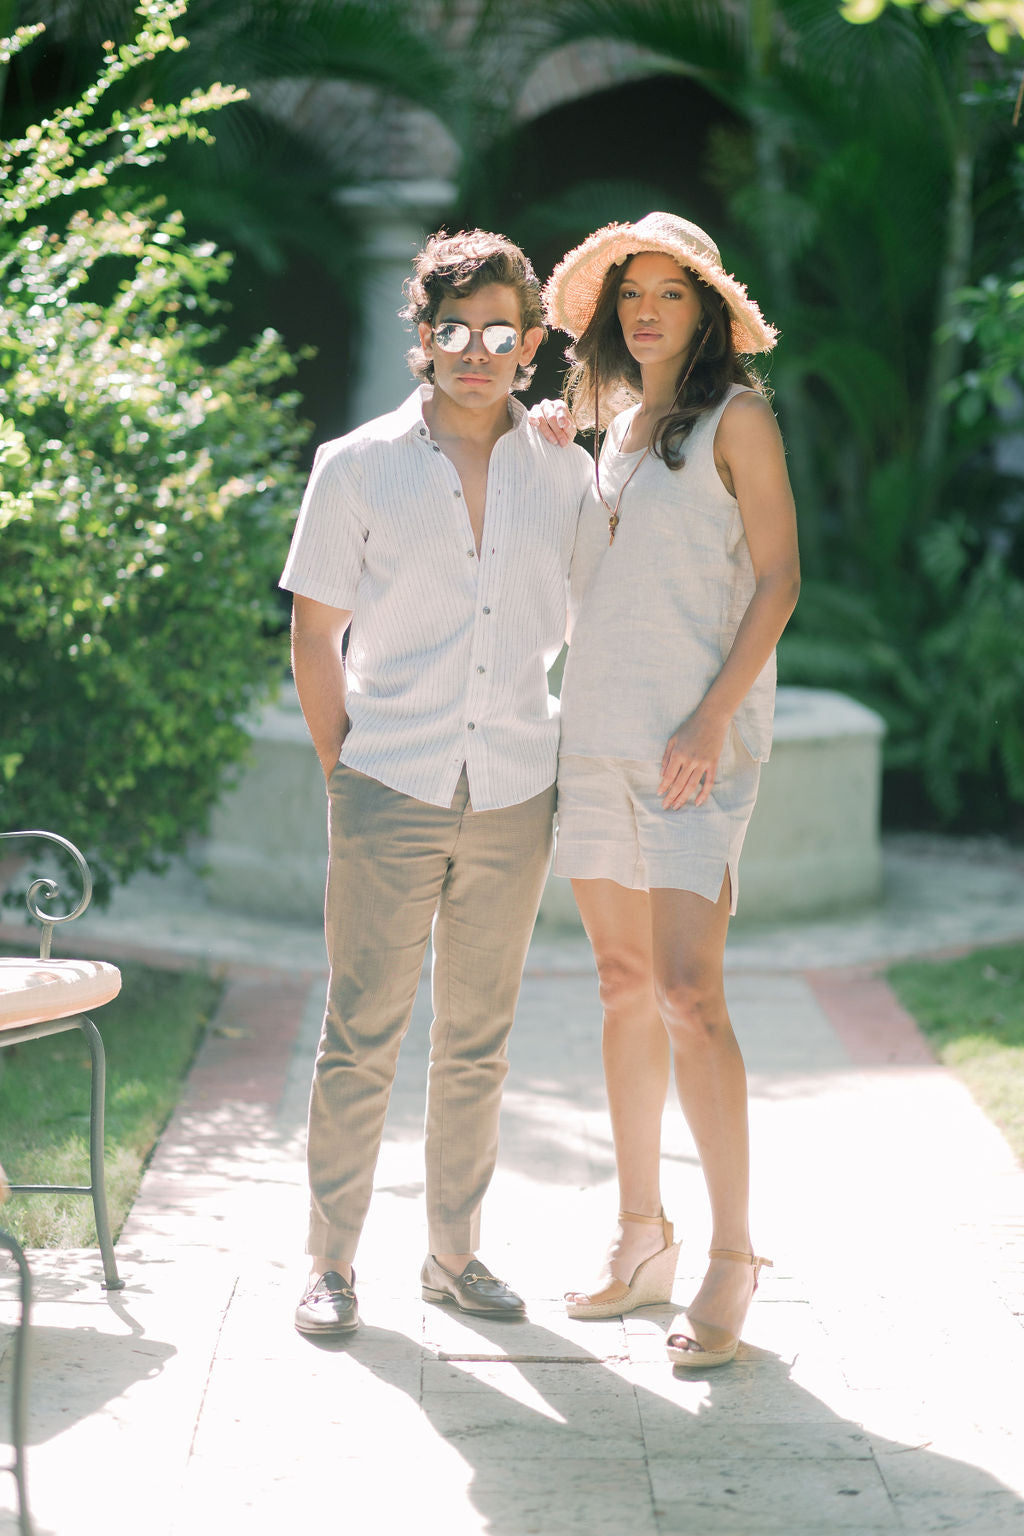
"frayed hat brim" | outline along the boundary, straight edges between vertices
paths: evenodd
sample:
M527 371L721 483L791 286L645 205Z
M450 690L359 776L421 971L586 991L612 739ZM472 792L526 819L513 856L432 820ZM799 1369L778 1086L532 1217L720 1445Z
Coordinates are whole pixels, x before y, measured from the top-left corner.
M631 256L644 252L662 252L696 274L721 295L730 313L734 347L738 353L752 355L773 349L778 336L777 329L766 321L743 284L724 270L716 244L697 226L672 214L653 213L634 223L612 223L595 232L563 258L546 283L543 296L547 323L577 339L591 321L609 267L624 264Z

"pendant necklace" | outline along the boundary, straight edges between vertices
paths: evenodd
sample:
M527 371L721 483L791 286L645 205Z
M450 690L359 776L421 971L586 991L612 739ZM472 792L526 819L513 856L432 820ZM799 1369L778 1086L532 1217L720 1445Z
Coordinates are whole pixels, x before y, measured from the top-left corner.
M652 451L653 443L649 443L619 491L613 508L606 500L601 490L598 439L598 429L595 423L594 448L595 486L599 498L610 515L608 520L609 534L609 548L614 542L615 536L620 520L619 508L625 491L640 468ZM675 407L686 385L710 331L710 326L706 326L699 344L676 392L669 410L669 415ZM595 376L595 412L596 422L600 420L599 409L598 383Z

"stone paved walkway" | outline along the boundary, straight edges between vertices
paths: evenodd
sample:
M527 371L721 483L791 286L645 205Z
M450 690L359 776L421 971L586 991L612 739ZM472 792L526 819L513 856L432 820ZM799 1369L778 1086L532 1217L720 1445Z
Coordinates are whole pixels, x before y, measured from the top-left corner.
M654 1536L710 1536L1024 1532L1024 1173L964 1089L935 1062L877 974L880 959L1024 936L1024 866L982 849L909 842L890 850L885 909L854 921L732 936L727 990L750 1073L756 1243L777 1261L758 1294L736 1362L701 1379L675 1377L663 1356L668 1307L601 1324L570 1323L556 1298L591 1274L614 1216L613 1160L600 1076L595 978L581 935L539 933L532 948L513 1043L499 1171L486 1207L482 1256L529 1299L528 1323L491 1324L420 1303L417 1280L423 1247L421 1122L429 1006L421 994L403 1056L357 1271L364 1326L350 1344L316 1346L294 1334L290 1318L304 1273L303 1114L324 983L318 936L206 914L152 882L111 913L85 919L82 943L116 956L143 948L180 960L196 953L227 967L226 997L117 1246L127 1289L107 1297L94 1253L33 1253L37 1282L29 1466L39 1536L186 1536L336 1530L348 1536ZM665 1120L664 1199L684 1241L676 1297L684 1304L702 1269L708 1219L693 1145L676 1109ZM13 1532L13 1483L0 1481L0 1533ZM0 1272L0 1318L13 1316L9 1278Z

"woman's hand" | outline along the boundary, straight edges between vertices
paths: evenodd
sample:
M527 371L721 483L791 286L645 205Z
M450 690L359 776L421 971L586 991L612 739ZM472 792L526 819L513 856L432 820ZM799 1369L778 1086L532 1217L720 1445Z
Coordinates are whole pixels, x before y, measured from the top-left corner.
M709 797L715 781L717 769L729 726L729 719L713 718L704 715L698 710L682 724L669 740L663 755L658 793L666 810L679 809L692 800L695 807L703 805Z
M576 432L568 409L564 402L560 400L545 399L530 408L528 415L530 421L538 430L544 439L559 447L567 446L575 440Z

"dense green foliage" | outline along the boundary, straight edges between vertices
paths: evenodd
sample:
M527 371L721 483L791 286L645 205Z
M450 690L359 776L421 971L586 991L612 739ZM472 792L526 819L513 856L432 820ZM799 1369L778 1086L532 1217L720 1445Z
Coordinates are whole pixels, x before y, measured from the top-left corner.
M149 1154L175 1106L183 1080L224 985L199 971L164 971L133 964L122 966L122 992L97 1015L108 1060L105 1130L107 1189L112 1230L116 1235L131 1207ZM89 1172L89 1053L85 1040L75 1030L5 1051L0 1059L0 1115L5 1169L10 1180L25 1183L88 1184ZM96 1243L91 1199L55 1195L16 1196L3 1210L3 1224L26 1245L44 1247L85 1247Z
M269 331L222 363L211 360L213 289L225 278L230 260L211 245L190 243L178 215L111 203L96 214L75 206L62 224L53 216L84 187L102 184L125 158L157 154L168 136L193 132L192 117L233 97L222 89L177 105L114 113L113 132L91 126L105 87L157 48L174 46L169 17L182 7L151 0L136 48L108 49L105 71L90 97L7 149L0 272L7 299L0 324L0 473L4 580L0 588L0 689L4 825L53 827L79 844L94 863L97 891L185 845L249 743L238 716L279 677L286 656L274 591L302 484L294 460L304 436L292 395L277 393L293 364L277 337ZM40 204L50 204L48 223L33 222Z
M978 1103L1000 1127L1018 1158L1024 1161L1024 945L986 949L954 960L905 962L888 971L888 978L902 1004L913 1014L941 1060L964 1079Z
M412 103L452 122L452 131L471 139L462 125L471 114L453 58L462 58L448 27L437 25L434 0L422 8L400 0L189 0L183 25L190 45L185 49L162 49L114 85L108 99L129 114L151 98L164 103L208 95L208 83L226 70L248 93L217 118L215 141L197 144L182 136L156 161L140 153L119 171L118 184L143 204L156 196L181 213L192 238L209 240L235 253L228 296L227 334L239 343L271 324L283 334L297 359L296 381L320 437L334 436L346 428L350 367L359 339L359 287L366 274L361 215L339 194L368 175L364 141L389 139L382 102ZM0 0L0 33L6 8L20 20L47 26L38 44L13 60L3 98L0 137L14 137L90 85L107 39L129 37L137 24L136 0ZM354 93L332 100L337 80Z

